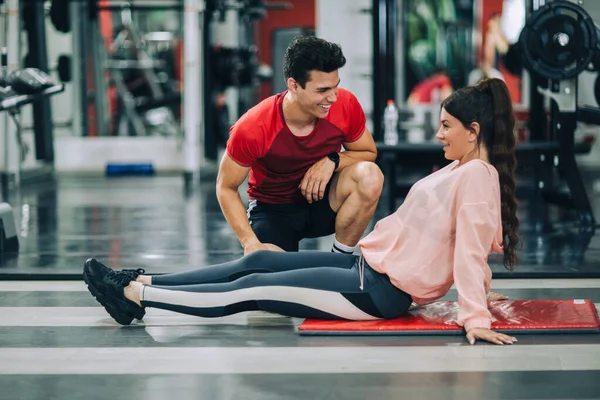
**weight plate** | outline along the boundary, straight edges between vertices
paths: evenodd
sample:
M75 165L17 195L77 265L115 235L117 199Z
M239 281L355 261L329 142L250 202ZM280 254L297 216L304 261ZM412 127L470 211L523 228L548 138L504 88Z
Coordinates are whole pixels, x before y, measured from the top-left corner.
M519 43L523 53L522 58L524 66L531 72L548 79L560 80L574 77L586 69L594 57L598 44L597 29L591 17L582 7L567 1L557 0L535 11L527 21L520 35Z

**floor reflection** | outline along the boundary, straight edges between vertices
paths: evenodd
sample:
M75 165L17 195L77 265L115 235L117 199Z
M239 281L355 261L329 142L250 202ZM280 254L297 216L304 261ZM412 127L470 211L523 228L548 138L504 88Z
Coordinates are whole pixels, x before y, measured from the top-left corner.
M79 278L83 261L90 256L105 260L115 267L142 267L154 272L172 272L230 260L243 254L236 238L223 217L216 199L214 183L208 180L195 189L187 191L180 177L104 178L84 178L64 177L54 184L42 185L11 193L3 199L15 208L20 239L20 250L17 257L7 255L0 260L0 275L15 277L41 274L66 278ZM520 230L523 246L519 253L521 262L513 273L506 272L501 264L501 255L491 255L490 261L496 277L553 277L600 277L600 242L594 228L586 230L577 228L576 217L567 211L545 206L531 199L520 199ZM301 250L329 250L332 237L302 241ZM384 216L387 211L380 209L368 230L372 229L375 221ZM591 189L594 206L600 205L600 196Z

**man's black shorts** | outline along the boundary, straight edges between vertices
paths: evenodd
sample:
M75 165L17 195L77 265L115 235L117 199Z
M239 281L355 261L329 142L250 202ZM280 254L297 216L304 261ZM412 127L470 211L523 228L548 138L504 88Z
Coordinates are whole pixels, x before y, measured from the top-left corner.
M315 238L329 235L335 233L335 222L336 214L332 209L329 203L329 185L323 199L313 203L304 202L296 204L268 204L254 200L250 201L247 212L250 224L254 232L262 243L272 243L287 251L298 251L300 240L306 238Z

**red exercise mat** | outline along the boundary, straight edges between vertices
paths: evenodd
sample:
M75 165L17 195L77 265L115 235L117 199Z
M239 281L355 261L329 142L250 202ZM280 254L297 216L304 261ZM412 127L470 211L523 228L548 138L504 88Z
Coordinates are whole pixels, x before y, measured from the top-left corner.
M600 320L593 301L576 299L574 300L528 300L498 301L490 303L490 310L493 316L491 329L502 332L511 333L579 333L600 332ZM440 334L463 334L463 329L456 323L458 307L458 303L453 301L431 303L427 305L412 308L406 316L391 320L364 321L326 320L305 320L298 328L298 334L303 335L401 335Z

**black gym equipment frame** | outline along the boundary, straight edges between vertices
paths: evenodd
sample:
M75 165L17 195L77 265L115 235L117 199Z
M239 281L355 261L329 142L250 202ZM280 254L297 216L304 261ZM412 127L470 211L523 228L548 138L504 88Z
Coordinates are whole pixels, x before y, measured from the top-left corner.
M20 13L24 23L23 29L27 32L28 53L25 67L37 68L49 74L47 47L44 3L42 1L28 0L20 2L21 6ZM35 158L49 164L54 163L54 156L53 137L54 139L51 103L49 97L41 97L33 102L33 127L35 134Z
M397 7L396 0L373 0L372 5L373 69L373 110L372 114L373 130L374 139L378 141L383 139L382 132L382 120L383 112L388 100L396 100L396 60L397 12Z
M560 145L553 159L547 159L540 157L536 180L541 194L546 202L573 209L578 212L581 230L595 230L596 220L575 157L577 153L574 134L578 121L600 126L600 109L589 107L578 107L578 76L582 71L590 69L591 62L598 57L598 29L589 14L578 4L572 1L556 0L536 5L530 4L531 12L516 45L521 55L521 63L530 73L531 82L530 127L533 141L537 142L545 140ZM559 178L566 183L568 191L555 186L552 181L554 177L552 172L556 172ZM544 97L550 98L550 116L549 121L545 118ZM545 137L541 137L540 132L545 132Z
M558 147L553 159L540 157L540 166L537 170L538 176L536 180L542 196L546 202L577 210L581 229L594 230L596 225L596 221L576 159L576 145L574 135L578 122L585 122L600 126L600 110L588 107L582 108L577 106L577 78L567 80L551 80L547 89L538 88L538 92L544 93L551 98L549 126L549 143L556 143ZM558 175L567 185L568 191L564 191L556 188L550 170L556 171ZM589 143L584 152L588 153L591 149Z

